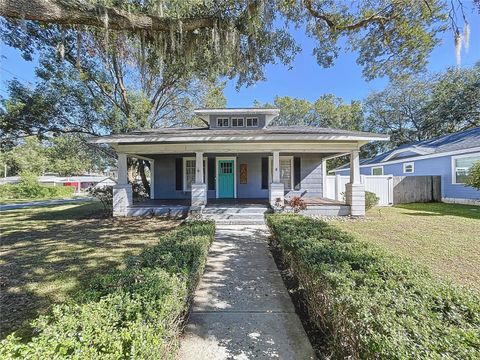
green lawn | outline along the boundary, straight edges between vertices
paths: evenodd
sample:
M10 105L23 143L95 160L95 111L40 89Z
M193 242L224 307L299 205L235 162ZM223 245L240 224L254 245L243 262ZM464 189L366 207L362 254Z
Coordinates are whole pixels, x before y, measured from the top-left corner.
M2 234L2 241L0 245L0 284L1 288L0 301L0 338L4 337L14 330L18 330L21 335L29 335L30 329L25 323L38 315L46 313L52 304L63 302L74 295L93 276L119 266L126 256L137 254L146 247L157 243L160 234L172 228L178 222L153 219L130 219L120 220L104 219L98 216L101 204L97 203L84 203L14 210L0 213L0 227Z
M369 211L365 220L347 221L335 221L335 224L353 234L363 241L375 244L396 254L409 258L415 262L428 267L437 276L451 280L456 283L480 290L480 207L463 205L435 203L419 203L400 205L389 208L375 208Z

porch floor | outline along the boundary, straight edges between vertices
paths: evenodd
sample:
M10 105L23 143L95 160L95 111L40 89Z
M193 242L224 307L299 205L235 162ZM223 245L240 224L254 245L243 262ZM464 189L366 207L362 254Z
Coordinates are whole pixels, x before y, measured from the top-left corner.
M238 198L234 199L208 199L207 207L212 206L226 205L231 206L249 206L268 205L270 201L266 198ZM169 207L175 206L188 207L192 204L190 199L147 199L142 201L134 203L132 207L150 208ZM307 205L313 205L317 206L326 205L345 205L345 203L343 202L331 199L316 197L305 197L303 199Z

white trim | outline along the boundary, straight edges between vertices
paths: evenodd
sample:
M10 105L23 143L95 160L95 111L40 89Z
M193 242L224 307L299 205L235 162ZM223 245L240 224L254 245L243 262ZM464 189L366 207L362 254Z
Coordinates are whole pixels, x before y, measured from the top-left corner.
M186 161L189 160L196 161L196 157L183 157L182 166L182 172L183 184L182 191L187 192L191 192L191 189L187 189L186 184ZM203 156L203 160L205 163L204 179L204 183L205 185L207 178L208 180L208 158ZM193 185L195 182L194 180Z
M415 147L407 147L409 148L404 148L395 150L382 160L386 162L396 155L406 152L414 152L420 155L427 155L432 153L432 151L423 150L419 148Z
M360 167L382 166L391 164L402 163L406 161L414 161L447 156L461 154L474 154L480 151L480 147L473 147L475 148L464 149L446 152L442 152L433 154L406 158L386 162L382 162L367 164L360 165ZM350 168L338 169L339 168L332 170L332 172L341 171L348 171Z
M297 141L301 142L314 141L324 141L328 143L336 141L388 141L390 138L381 135L375 136L370 134L362 135L318 134L297 134L293 133L281 134L270 133L262 134L261 133L251 134L250 132L242 134L227 134L208 135L208 130L198 135L167 134L163 133L146 135L114 135L106 137L89 138L89 143L109 143L113 144L132 143L169 143L174 142L189 143L208 142L206 143L217 142L223 142L232 143L236 141L248 141L250 145L252 142L290 141Z
M215 188L216 194L216 198L219 198L218 189L219 189L218 184L218 160L233 160L234 162L233 170L234 172L234 198L237 198L237 158L235 157L215 157L215 174L216 190Z
M407 162L403 163L403 173L406 174L413 174L415 171L415 163L413 162ZM411 166L412 167L412 171L408 172L407 170L406 172L406 168L407 166Z
M333 154L349 152L353 150L357 150L359 146L359 142L333 142L329 143L311 142L296 143L292 142L287 143L283 142L273 143L251 143L247 142L239 143L216 143L173 144L133 144L112 146L117 151L132 154L138 153L143 154L180 154L201 152L208 153L227 153L231 154L244 153L271 153L275 151L279 151L283 153L329 153Z
M295 187L294 180L294 156L279 156L279 162L283 159L289 159L291 164L291 187L289 188L284 187L284 189L289 191L293 191ZM269 156L268 176L268 180L269 188L272 181L272 167L273 157Z
M245 127L245 118L243 117L231 117L230 122L230 127L233 128L240 128ZM237 120L237 124L238 122L238 120L242 120L243 124L244 125L238 125L234 126L233 124L233 120Z
M382 166L374 166L376 167L372 167L371 170L371 175L374 176L383 176L384 174L384 167ZM381 169L382 171L383 172L379 175L374 175L373 173L374 169Z
M480 152L473 152L475 153L470 153L461 155L453 156L451 158L451 181L452 185L465 185L465 183L460 183L456 181L455 161L455 160L463 158L478 157L480 157Z
M154 178L155 166L155 162L154 160L150 160L150 199L154 200L154 193L155 183Z

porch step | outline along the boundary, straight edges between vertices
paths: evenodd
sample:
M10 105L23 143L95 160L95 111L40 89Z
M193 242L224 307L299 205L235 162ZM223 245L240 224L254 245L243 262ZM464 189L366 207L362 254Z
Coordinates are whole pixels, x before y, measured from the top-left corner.
M261 205L255 206L244 206L241 205L237 206L207 206L202 211L202 218L213 220L218 224L229 225L261 225L265 224L264 218L265 214L270 211L269 207Z

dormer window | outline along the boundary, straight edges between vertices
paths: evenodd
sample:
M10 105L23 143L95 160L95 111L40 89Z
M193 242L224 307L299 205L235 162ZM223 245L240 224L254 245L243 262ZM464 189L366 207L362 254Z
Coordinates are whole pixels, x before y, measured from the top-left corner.
M229 118L217 118L217 127L229 127Z
M246 126L249 127L258 127L258 118L256 117L247 117L246 120Z
M231 120L232 124L232 127L244 127L244 118L233 118L233 116Z

